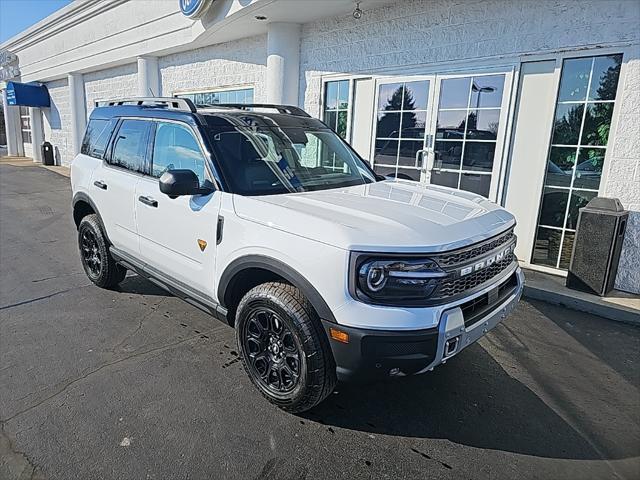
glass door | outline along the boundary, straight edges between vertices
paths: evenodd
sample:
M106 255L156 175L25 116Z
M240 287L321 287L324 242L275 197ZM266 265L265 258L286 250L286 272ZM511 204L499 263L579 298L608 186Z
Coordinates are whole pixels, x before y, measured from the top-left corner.
M432 122L435 135L435 141L432 149L427 152L426 173L430 183L473 192L494 200L496 199L506 124L508 95L506 91L507 74L487 74L485 75L462 75L442 77L438 78L436 95L438 99L437 111L433 111L436 120Z
M494 200L497 196L503 146L506 128L507 106L510 90L511 72L500 73L445 75L379 79L376 84L375 107L375 140L372 150L373 168L378 174L436 184L474 192Z
M428 120L431 116L432 93L433 77L409 77L405 78L382 79L377 81L375 101L375 132L372 159L373 167L377 174L419 181L421 177L422 161L422 154L425 150L428 127Z

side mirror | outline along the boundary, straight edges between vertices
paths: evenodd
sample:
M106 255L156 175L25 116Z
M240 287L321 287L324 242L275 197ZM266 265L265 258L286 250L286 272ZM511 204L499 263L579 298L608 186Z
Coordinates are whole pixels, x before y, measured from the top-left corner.
M207 186L201 187L200 182L197 176L193 171L186 169L174 169L166 171L159 180L160 191L173 199L179 196L204 195L210 194L215 189Z

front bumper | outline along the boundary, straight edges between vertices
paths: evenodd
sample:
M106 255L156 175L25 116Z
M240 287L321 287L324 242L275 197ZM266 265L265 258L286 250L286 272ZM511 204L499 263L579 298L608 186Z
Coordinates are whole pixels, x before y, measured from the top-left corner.
M510 277L496 285L501 293L496 299L497 289L493 297L485 306L481 305L482 296L471 298L467 304L463 304L444 310L436 328L408 331L388 331L347 327L330 322L323 321L323 325L328 335L336 364L338 377L341 381L370 380L392 376L403 376L424 373L445 362L479 339L509 315L521 297L525 278L519 266ZM334 328L349 334L349 343L342 343L331 339L330 329Z

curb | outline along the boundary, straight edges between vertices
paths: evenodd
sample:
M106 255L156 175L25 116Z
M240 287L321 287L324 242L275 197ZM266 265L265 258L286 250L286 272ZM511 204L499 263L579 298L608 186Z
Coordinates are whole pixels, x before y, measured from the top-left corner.
M621 305L607 304L598 297L593 300L586 298L582 298L576 295L557 291L533 285L527 285L525 280L525 285L523 293L524 297L542 301L552 304L562 306L570 309L592 314L608 319L638 326L640 326L640 310Z

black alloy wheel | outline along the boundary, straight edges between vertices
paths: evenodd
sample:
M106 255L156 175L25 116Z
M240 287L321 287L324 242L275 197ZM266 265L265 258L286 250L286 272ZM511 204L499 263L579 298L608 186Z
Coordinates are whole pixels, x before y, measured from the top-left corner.
M251 311L248 319L244 324L244 331L242 335L244 341L243 350L246 355L251 374L256 381L260 382L268 389L279 394L289 392L294 389L300 378L301 368L300 364L301 354L295 338L291 331L272 309L265 307L260 307Z
M81 254L83 263L90 272L92 276L99 277L101 270L101 259L98 244L94 232L86 228L81 235Z

